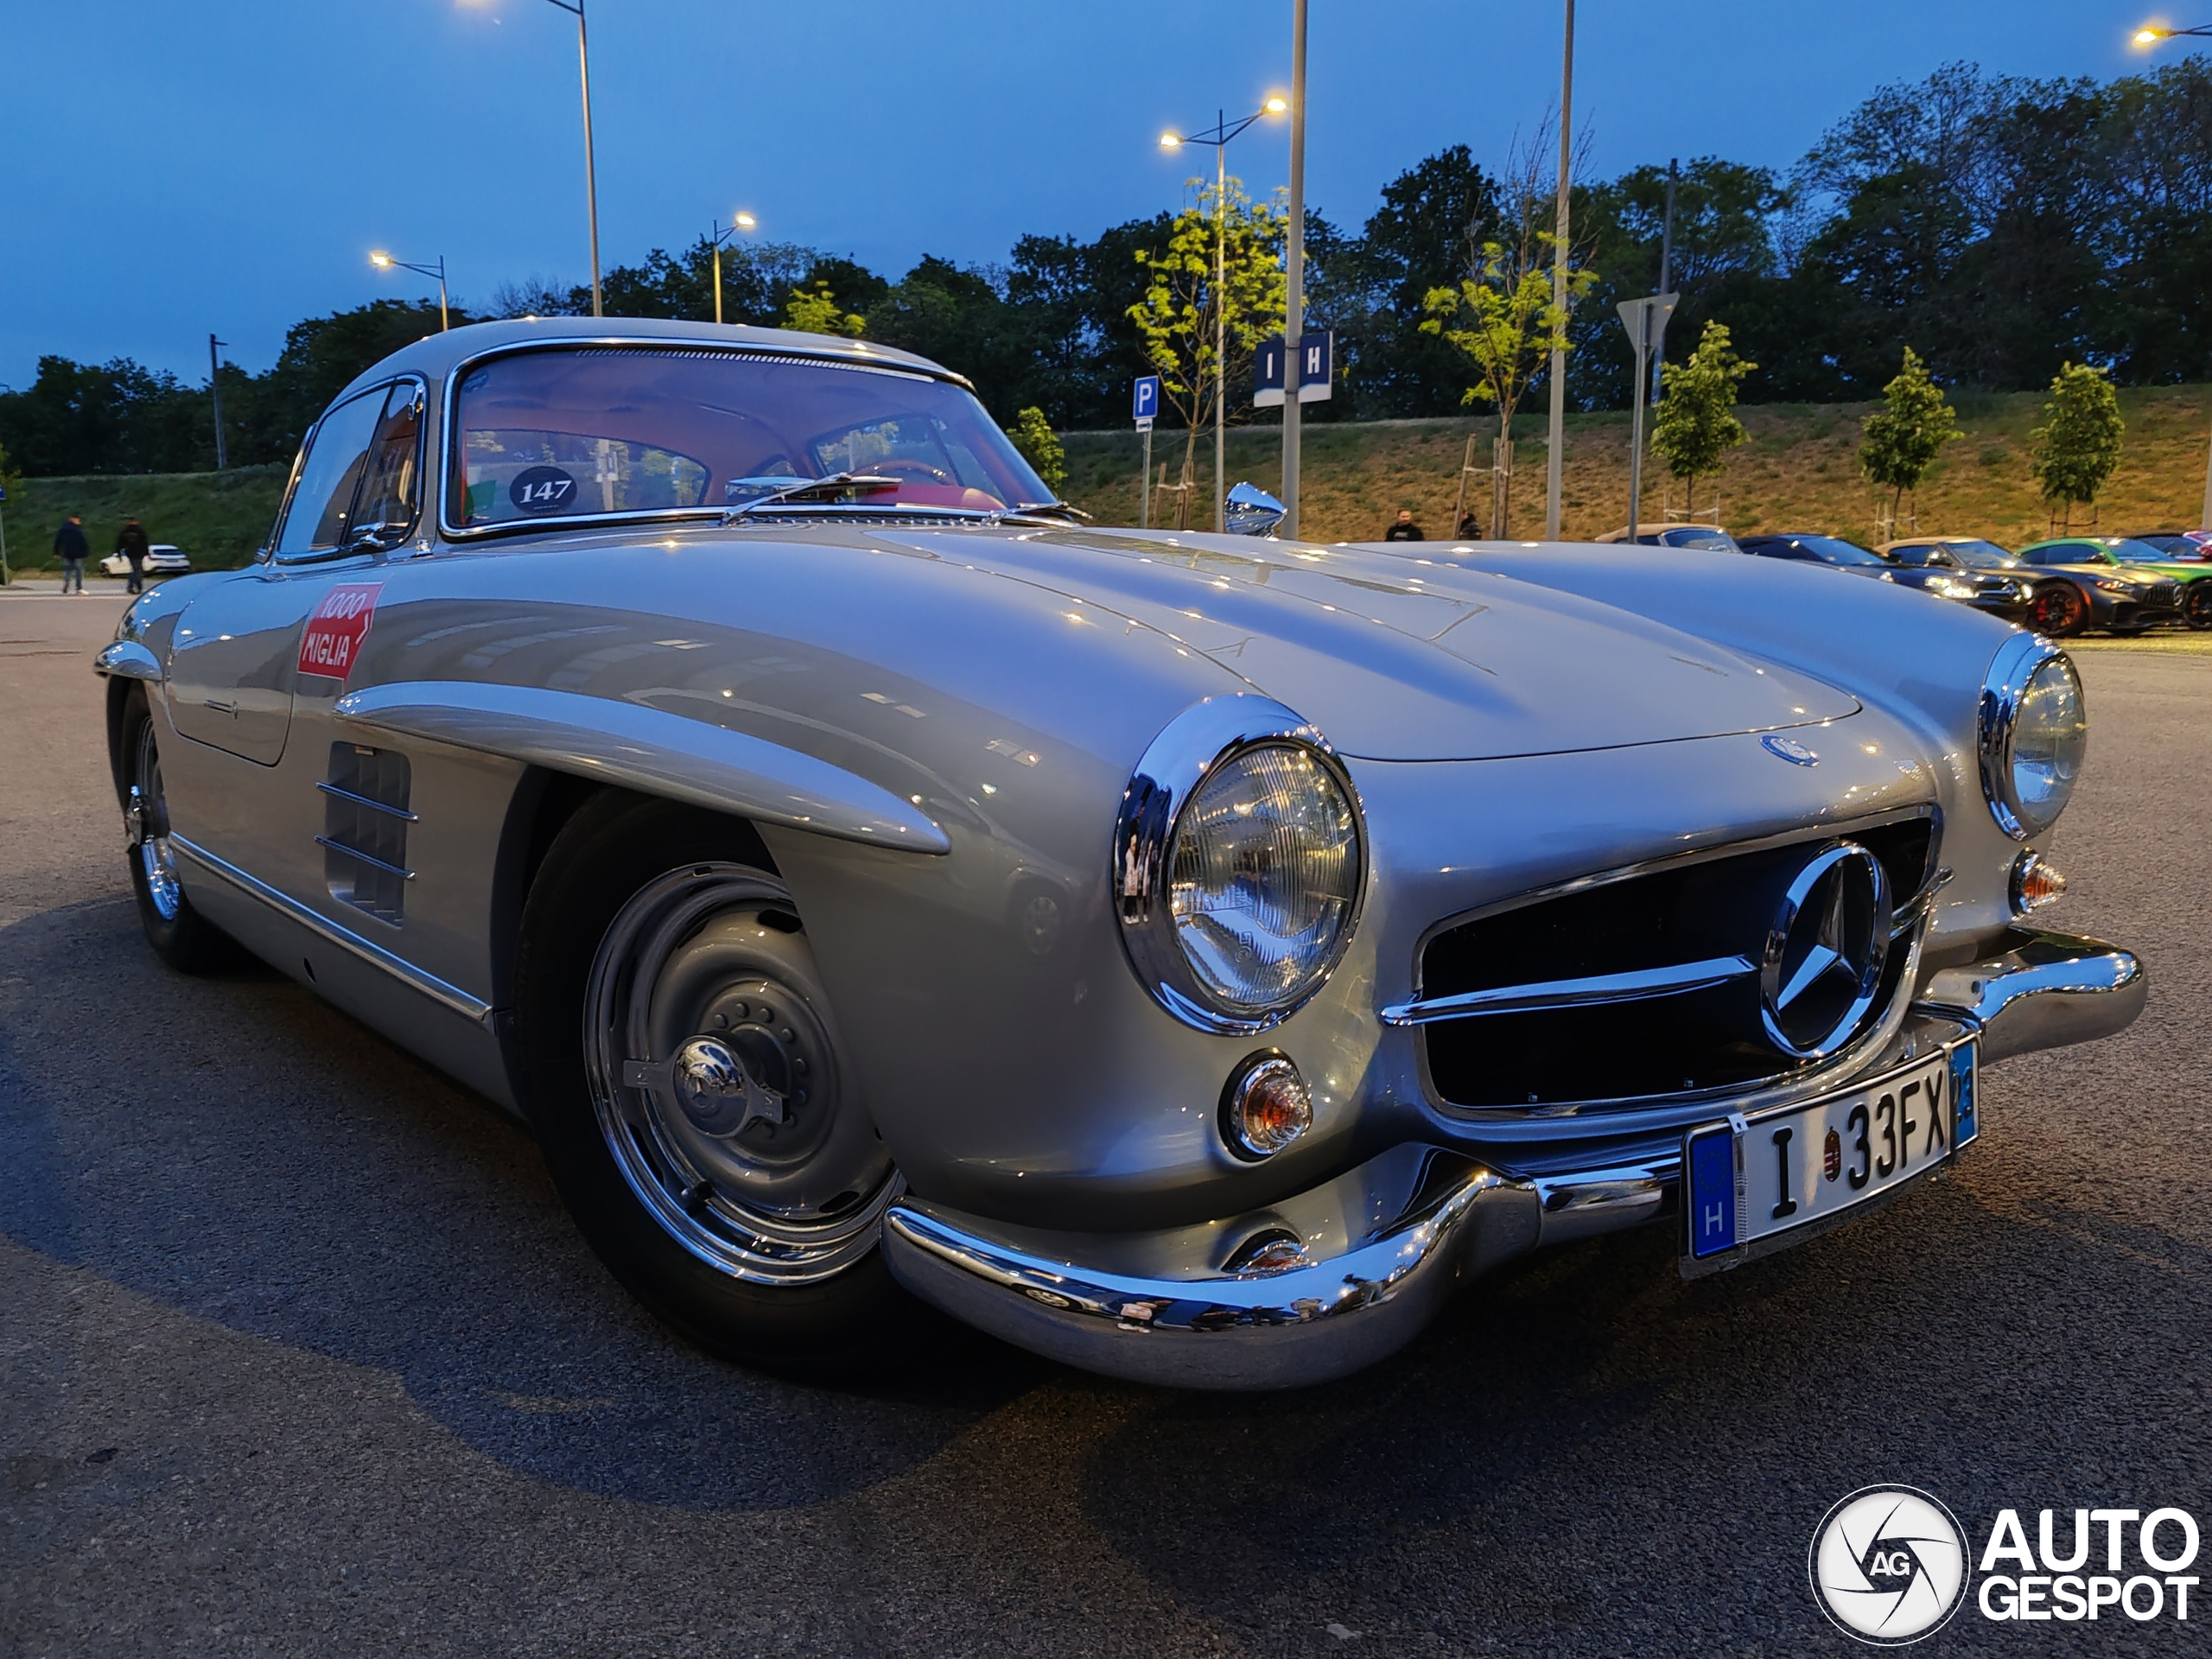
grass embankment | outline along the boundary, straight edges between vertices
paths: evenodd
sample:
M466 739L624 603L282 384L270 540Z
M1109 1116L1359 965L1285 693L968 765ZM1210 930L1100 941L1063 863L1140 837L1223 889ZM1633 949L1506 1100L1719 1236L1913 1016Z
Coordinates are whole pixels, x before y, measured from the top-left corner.
M4 504L10 569L59 569L51 548L54 531L70 512L80 516L95 561L110 554L126 517L137 515L152 542L174 543L184 550L199 569L242 565L267 538L289 468L283 463L232 468L220 473L173 474L99 474L79 477L26 479Z
M18 569L53 568L52 532L68 512L81 514L96 557L107 554L126 515L137 514L152 540L181 545L201 569L242 564L267 536L288 469L275 464L197 474L29 479L5 505L10 565ZM1494 421L1468 417L1306 427L1304 431L1303 531L1323 542L1377 537L1400 506L1410 506L1432 537L1447 535L1466 436L1479 434L1478 461L1486 464ZM1720 478L1700 484L1700 501L1719 504L1729 529L1813 531L1871 541L1883 499L1859 477L1855 456L1866 404L1748 406L1740 412L1751 435ZM2027 474L2030 433L2041 419L2041 393L1958 397L1964 437L1949 447L1917 494L1917 528L1934 533L1980 535L2014 547L2045 533L2046 516ZM2125 390L2119 395L2127 429L2123 459L2100 505L2101 524L2115 531L2194 525L2201 514L2212 387ZM1629 421L1622 412L1569 416L1563 482L1564 534L1586 540L1625 523ZM1137 523L1140 441L1133 431L1065 434L1070 498L1108 525ZM1541 534L1547 454L1541 416L1516 422L1513 531L1524 538ZM1229 436L1229 477L1280 489L1280 428L1233 428ZM1645 518L1680 511L1683 492L1656 464L1647 468ZM1205 434L1198 447L1198 482L1190 523L1201 527L1210 521L1211 441ZM1181 463L1181 434L1156 432L1154 461L1173 477ZM1487 474L1469 479L1470 502L1487 503ZM1155 502L1154 523L1173 524L1172 499Z
M1855 457L1867 404L1753 405L1738 411L1751 435L1720 477L1699 485L1700 518L1716 501L1730 530L1820 531L1865 543L1873 537L1884 498L1860 477ZM1478 432L1478 464L1487 465L1495 419L1467 418L1306 426L1303 431L1302 531L1321 541L1376 538L1401 507L1411 507L1430 537L1447 536L1466 435ZM2041 423L2042 393L1956 397L1965 436L1948 447L1916 495L1917 529L1932 533L1984 536L2013 547L2046 534L2047 517L2028 472L2031 429ZM2201 517L2212 387L2125 390L2119 394L2127 428L2122 460L2100 504L2100 525L2113 531L2194 526ZM1568 416L1562 486L1564 534L1587 540L1625 524L1630 424L1624 412ZM1066 434L1069 498L1107 524L1137 522L1140 440L1132 431ZM1541 416L1516 420L1512 533L1528 538L1542 533L1547 448ZM1280 429L1269 425L1230 430L1228 474L1273 491L1280 486ZM1684 491L1654 461L1645 467L1645 520L1681 513ZM1210 525L1211 440L1202 434L1192 527ZM1155 432L1153 460L1173 478L1181 462L1181 433ZM1469 479L1469 499L1488 508L1487 474ZM1163 512L1156 497L1154 523L1173 524L1172 499Z

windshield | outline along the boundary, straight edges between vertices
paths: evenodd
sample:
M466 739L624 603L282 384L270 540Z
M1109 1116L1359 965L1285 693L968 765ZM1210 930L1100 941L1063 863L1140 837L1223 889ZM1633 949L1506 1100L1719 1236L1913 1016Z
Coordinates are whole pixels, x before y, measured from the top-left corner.
M2036 554L2035 563L2047 564L2084 565L2112 565L2119 563L2097 545L2079 542L2067 542L2044 545L2034 550Z
M2171 552L2143 538L2122 538L2115 537L2105 543L2108 552L2116 560L2127 563L2170 563L2172 559ZM2193 559L2198 556L2193 550L2189 556Z
M1821 536L1799 536L1788 538L1805 551L1821 561L1838 565L1886 566L1890 562L1866 550L1837 538Z
M1961 564L1973 568L1986 569L2009 569L2018 568L2019 561L2001 546L1986 540L1974 539L1948 542L1942 544L1944 550Z
M573 517L724 511L836 473L861 475L843 499L877 512L893 506L986 512L1049 503L1053 499L970 392L911 371L708 349L594 346L534 351L496 359L469 372L459 391L454 519L469 529ZM773 512L823 510L814 500Z
M1715 529L1690 528L1669 530L1660 533L1656 538L1659 544L1686 549L1738 553L1743 550L1726 532Z

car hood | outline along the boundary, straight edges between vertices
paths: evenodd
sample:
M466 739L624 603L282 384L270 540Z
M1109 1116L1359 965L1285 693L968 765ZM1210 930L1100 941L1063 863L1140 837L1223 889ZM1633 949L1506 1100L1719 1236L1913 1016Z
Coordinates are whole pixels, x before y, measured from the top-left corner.
M1116 616L1130 629L1156 630L1300 712L1349 756L1392 760L1472 760L1618 747L1816 724L1856 713L1858 701L1834 686L1614 607L1456 563L1440 550L1429 556L1210 536L1169 538L1090 531L999 537L956 532L878 531L873 539L1053 591L1094 620ZM1715 583L1731 579L1716 556Z
M2153 586L2173 578L2168 575L2153 573L2141 567L2075 563L2060 563L2026 567L2030 569L2060 573L2067 575L2093 579L2119 579L2145 587Z

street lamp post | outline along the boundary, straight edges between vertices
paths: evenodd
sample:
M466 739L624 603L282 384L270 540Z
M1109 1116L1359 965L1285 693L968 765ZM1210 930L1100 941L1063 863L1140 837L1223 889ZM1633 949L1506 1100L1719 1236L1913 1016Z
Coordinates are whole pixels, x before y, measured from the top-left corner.
M1574 35L1574 0L1565 0L1565 27L1560 123L1560 149L1554 256L1553 296L1556 313L1563 318L1567 308L1568 249L1570 227L1571 110ZM1550 355L1549 410L1547 475L1546 539L1557 542L1561 536L1566 360L1564 345L1556 345Z
M209 338L211 369L210 388L214 441L218 471L226 470L226 452L219 393L219 349L228 342L222 342L211 332Z
M1213 304L1216 314L1215 531L1225 531L1225 227L1226 224L1225 156L1227 143L1267 114L1281 114L1288 106L1284 99L1270 97L1262 109L1232 124L1226 122L1225 114L1217 110L1217 125L1209 131L1188 135L1165 132L1159 142L1163 149L1173 149L1190 143L1209 144L1217 149L1217 254Z
M587 187L592 276L592 315L602 316L600 249L596 208L594 157L589 86L588 44L584 0L547 0L550 3L574 15L577 22L582 111L586 154Z
M400 268L435 278L439 285L442 333L449 327L445 263L442 255L435 266L415 264L397 259L385 251L375 251L369 255L372 264L380 269Z
M2185 29L2171 29L2147 24L2135 32L2132 38L2133 45L2146 49L2169 39L2195 37L2212 37L2212 24ZM2207 473L2200 527L2212 531L2212 448L2209 448Z
M753 214L741 211L734 214L730 226L725 231L717 221L710 233L714 294L714 320L718 326L724 322L721 257L722 246L739 232L753 229L758 223Z
M1302 365L1304 246L1303 240L1307 0L1294 0L1294 35L1288 213L1286 263L1286 365ZM1300 534L1299 499L1301 454L1301 376L1296 368L1287 372L1282 442L1283 535L1294 540Z

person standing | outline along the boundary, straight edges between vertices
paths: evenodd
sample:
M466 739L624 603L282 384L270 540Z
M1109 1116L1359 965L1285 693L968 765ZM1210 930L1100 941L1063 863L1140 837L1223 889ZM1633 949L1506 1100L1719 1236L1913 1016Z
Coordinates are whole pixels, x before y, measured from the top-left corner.
M127 590L130 594L142 594L143 566L149 551L149 539L137 518L130 517L118 535L116 550L128 559L130 572Z
M56 531L54 542L54 550L61 563L63 573L62 594L83 594L83 569L89 550L87 539L82 529L80 517L72 514Z
M1415 523L1411 510L1402 508L1398 511L1395 522L1387 528L1383 539L1387 542L1417 542L1425 540L1424 534Z

